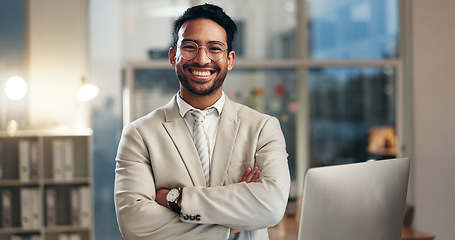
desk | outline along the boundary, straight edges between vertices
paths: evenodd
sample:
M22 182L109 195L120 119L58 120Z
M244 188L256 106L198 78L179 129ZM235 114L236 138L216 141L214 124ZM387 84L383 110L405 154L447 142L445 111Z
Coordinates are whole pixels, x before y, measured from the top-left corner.
M403 226L402 233L402 240L431 240L435 239L435 236L427 234L409 227L405 226Z
M297 240L298 232L298 221L297 217L289 217L285 216L278 225L275 226L268 229L269 235L270 240ZM432 240L436 237L422 232L409 227L404 226L402 232L402 240Z

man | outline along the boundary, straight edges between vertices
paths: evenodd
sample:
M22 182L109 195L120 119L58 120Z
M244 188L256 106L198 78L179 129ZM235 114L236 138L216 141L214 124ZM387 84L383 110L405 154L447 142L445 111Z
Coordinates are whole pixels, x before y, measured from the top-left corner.
M234 22L217 6L205 4L188 9L174 24L174 45L169 51L169 59L180 82L180 90L168 104L133 122L124 128L116 157L115 198L117 218L122 235L126 240L139 239L254 239L261 240L268 239L267 228L276 225L283 216L288 198L290 179L284 138L277 119L233 102L223 94L222 86L227 73L233 67L235 52L231 50L233 37L236 30ZM196 116L200 109L206 116L202 123Z

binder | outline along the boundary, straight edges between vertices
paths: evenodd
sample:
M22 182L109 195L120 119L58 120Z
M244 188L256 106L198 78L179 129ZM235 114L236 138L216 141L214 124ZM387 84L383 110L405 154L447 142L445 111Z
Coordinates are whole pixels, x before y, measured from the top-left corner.
M74 178L74 144L72 140L73 139L65 139L63 144L64 144L63 148L64 152L63 160L64 166L64 172L63 174L65 179L70 180Z
M46 226L56 226L57 224L57 205L56 207L57 201L57 193L56 188L52 187L50 187L46 189L46 201Z
M30 188L32 189L28 189L28 193L30 201L31 201L30 208L31 228L35 229L39 229L41 225L41 218L42 220L41 213L41 200L39 190L38 188Z
M19 166L19 179L22 181L26 181L30 180L30 153L29 151L30 147L30 143L28 140L22 139L24 140L19 140L18 146Z
M20 203L21 209L20 214L21 218L21 227L24 229L32 229L32 216L31 216L33 200L31 197L30 190L27 188L21 188L20 191Z
M80 198L80 225L86 227L91 227L91 220L92 216L91 205L90 203L92 202L91 197L91 191L90 187L86 186L82 186L79 188Z
M65 233L62 233L58 235L58 240L69 240L69 235Z
M53 176L55 180L63 180L64 178L64 150L64 142L60 139L54 139L52 142L52 150Z
M80 225L80 196L81 198L80 194L79 187L71 187L70 192L70 221L71 225Z
M7 228L12 227L12 193L10 189L3 189L1 190L2 204L2 226L3 228Z
M58 240L81 240L81 235L78 233L62 233L58 235Z
M37 180L39 177L39 155L38 142L36 141L32 141L30 144L30 179L35 180Z
M69 233L68 236L68 240L81 240L81 235L78 233Z
M55 180L70 180L74 178L74 144L72 139L65 139L54 139L52 143L53 163L53 172Z

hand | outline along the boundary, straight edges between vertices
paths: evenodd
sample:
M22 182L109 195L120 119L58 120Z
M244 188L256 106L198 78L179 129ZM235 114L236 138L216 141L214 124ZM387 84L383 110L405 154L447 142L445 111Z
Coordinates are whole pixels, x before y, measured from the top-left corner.
M170 190L168 189L158 189L156 193L156 197L155 201L160 205L166 207L170 209L170 208L167 203L167 198L166 200L167 195Z
M251 168L247 168L244 174L244 175L240 181L240 182L244 182L243 181L247 183L253 182L257 182L258 179L261 171L260 171L258 167L257 166L252 169Z
M230 228L230 234L235 234L240 232L243 230Z
M257 182L258 179L261 171L260 171L258 167L257 166L252 169L251 168L247 168L240 182L247 182L245 183ZM242 231L241 229L236 229L230 228L230 234L234 234L238 233Z

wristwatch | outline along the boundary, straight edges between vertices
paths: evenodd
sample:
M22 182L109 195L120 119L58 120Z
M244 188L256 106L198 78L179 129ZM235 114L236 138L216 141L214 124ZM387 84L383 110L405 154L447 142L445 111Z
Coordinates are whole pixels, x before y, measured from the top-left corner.
M181 191L183 190L179 187L180 188L174 188L169 191L166 197L166 199L168 204L174 212L180 214L181 210L182 209L178 206L178 202L181 196Z

